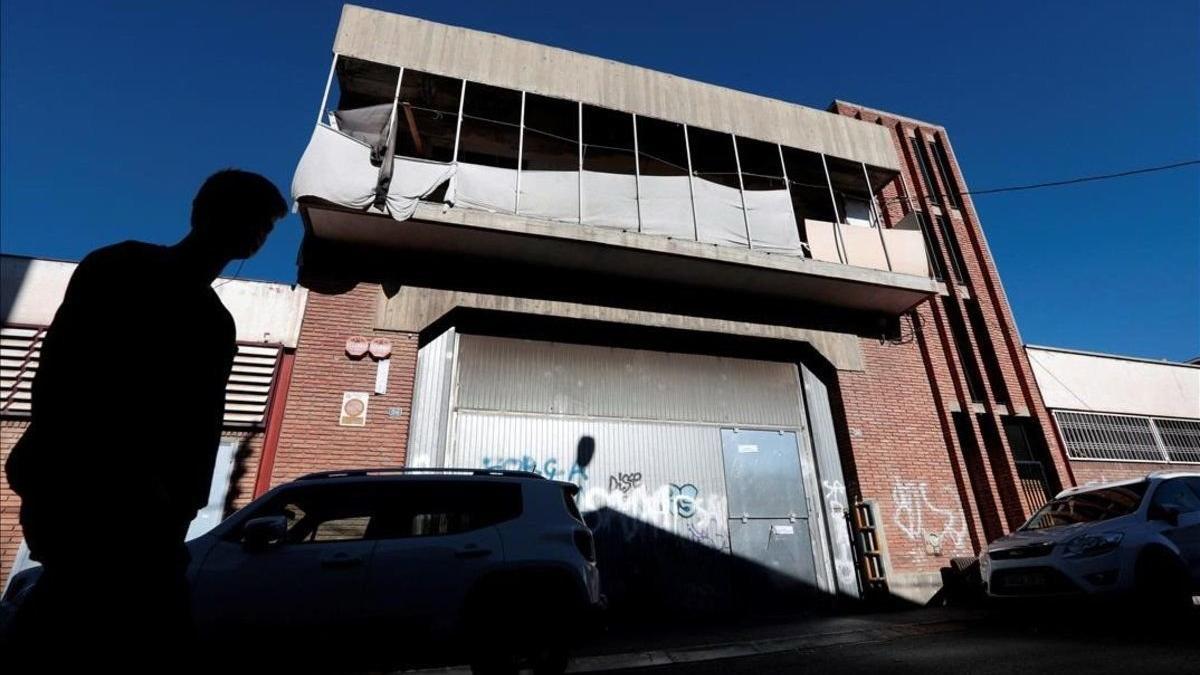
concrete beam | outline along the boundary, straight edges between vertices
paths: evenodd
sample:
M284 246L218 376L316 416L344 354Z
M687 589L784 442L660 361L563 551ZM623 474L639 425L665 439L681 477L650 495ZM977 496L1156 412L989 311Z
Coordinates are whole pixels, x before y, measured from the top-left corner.
M576 303L407 286L403 286L391 297L380 291L375 327L380 330L420 332L455 309L465 308L660 328L809 343L839 370L861 371L865 368L858 336L827 331L627 309Z
M899 172L900 165L889 129L856 119L593 56L497 35L345 4L334 44L334 52L345 56L605 107L840 157Z

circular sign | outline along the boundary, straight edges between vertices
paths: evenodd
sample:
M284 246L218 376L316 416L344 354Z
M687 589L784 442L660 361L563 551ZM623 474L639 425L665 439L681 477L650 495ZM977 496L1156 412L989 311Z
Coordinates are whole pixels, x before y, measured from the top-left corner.
M369 349L371 356L377 359L387 358L391 354L392 344L390 340L385 338L375 338L370 340Z
M346 339L345 350L348 355L352 357L360 357L367 353L369 346L369 342L366 337L358 336L353 336Z
M347 416L352 418L361 416L364 412L365 405L361 399L353 398L345 401L343 408L343 413Z

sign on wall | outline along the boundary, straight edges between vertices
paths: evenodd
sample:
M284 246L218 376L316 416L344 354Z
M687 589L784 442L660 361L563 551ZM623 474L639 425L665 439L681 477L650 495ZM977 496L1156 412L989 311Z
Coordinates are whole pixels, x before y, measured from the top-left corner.
M353 426L360 427L365 426L369 394L365 392L344 392L341 408L339 426Z

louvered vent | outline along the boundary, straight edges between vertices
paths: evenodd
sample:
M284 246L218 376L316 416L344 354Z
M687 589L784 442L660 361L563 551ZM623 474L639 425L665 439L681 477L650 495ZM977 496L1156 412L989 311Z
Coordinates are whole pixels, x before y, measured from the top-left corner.
M226 391L224 422L226 427L244 428L261 426L264 422L272 383L280 352L278 346L239 344ZM28 416L30 412L30 394L33 379L37 371L44 328L11 327L0 328L0 414L7 416Z

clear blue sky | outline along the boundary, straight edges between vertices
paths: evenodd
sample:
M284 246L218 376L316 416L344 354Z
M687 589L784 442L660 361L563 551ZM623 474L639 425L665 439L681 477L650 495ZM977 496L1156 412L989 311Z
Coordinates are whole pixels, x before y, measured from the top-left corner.
M977 189L1072 177L1200 157L1200 4L1193 0L969 3L841 2L551 2L373 2L363 4L577 50L821 108L839 98L946 125L970 186ZM6 0L2 6L2 133L0 137L0 251L76 259L102 244L129 238L167 243L185 232L191 196L202 179L217 168L235 166L264 172L286 190L317 113L341 5L337 2L122 2ZM1200 354L1200 169L1194 168L1074 187L979 197L976 204L1026 342L1180 360ZM291 215L259 256L246 264L241 275L293 282L300 223Z

